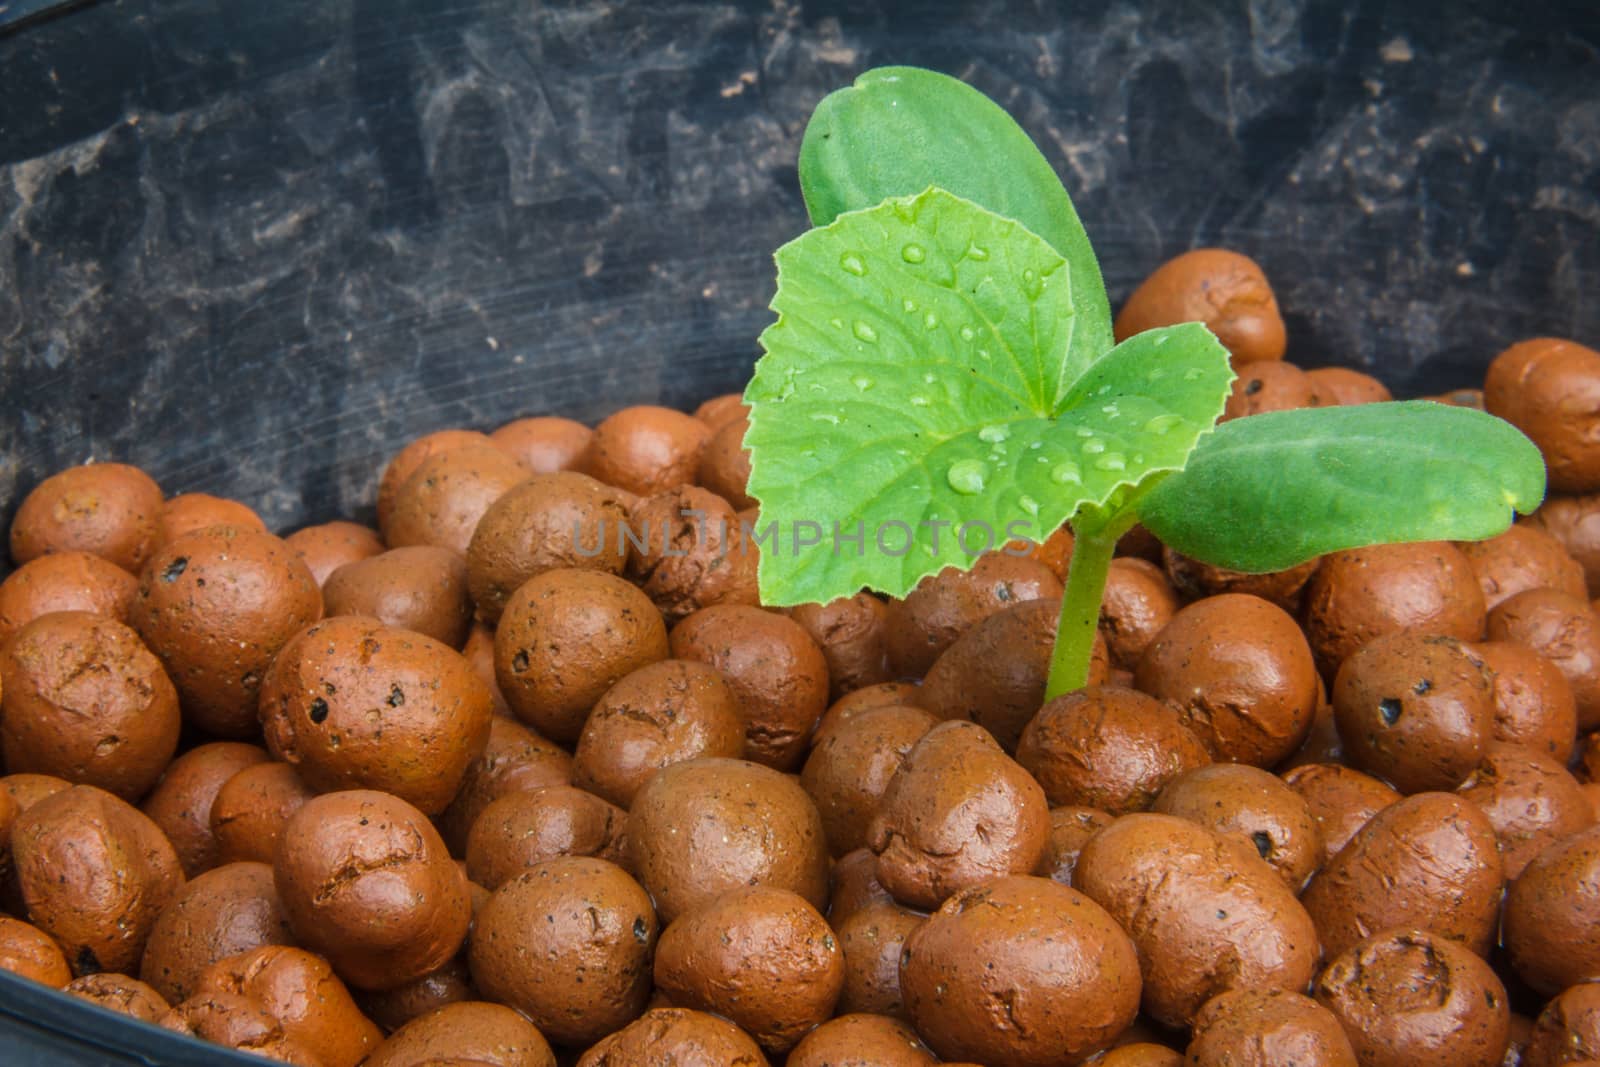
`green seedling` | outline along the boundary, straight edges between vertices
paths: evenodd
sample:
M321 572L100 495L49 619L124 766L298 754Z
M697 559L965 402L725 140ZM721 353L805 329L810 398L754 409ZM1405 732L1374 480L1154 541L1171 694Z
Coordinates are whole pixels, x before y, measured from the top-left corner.
M1137 521L1186 556L1242 572L1272 572L1338 549L1388 542L1493 537L1543 498L1545 473L1538 449L1511 425L1483 413L1420 401L1264 414L1217 425L1234 376L1224 347L1198 322L1152 330L1113 345L1110 311L1097 262L1070 198L1036 146L998 104L953 78L914 68L884 68L825 98L807 127L800 158L801 185L815 228L778 250L777 321L760 337L764 350L747 391L752 494L777 530L832 527L833 539L809 550L763 552L758 579L764 602L781 605L828 601L866 589L902 597L923 578L1016 538L1039 542L1066 521L1075 537L1046 694L1047 700L1084 684L1115 541Z

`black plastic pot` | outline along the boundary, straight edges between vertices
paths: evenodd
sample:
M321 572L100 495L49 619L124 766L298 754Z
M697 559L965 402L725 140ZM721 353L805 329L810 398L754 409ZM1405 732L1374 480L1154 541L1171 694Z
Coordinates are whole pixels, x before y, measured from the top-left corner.
M445 426L491 427L525 413L562 412L589 420L636 401L684 405L743 384L769 313L772 249L806 225L793 168L799 135L816 100L871 65L909 62L961 75L1010 108L1060 170L1099 250L1114 302L1161 260L1192 245L1221 244L1252 254L1273 278L1291 330L1291 360L1368 368L1404 397L1475 384L1500 347L1540 333L1600 339L1600 11L1587 4L1245 2L1143 6L1124 2L693 3L495 0L106 0L96 3L0 0L0 520L51 470L93 458L138 463L171 491L208 490L244 498L279 529L367 510L380 463L407 438ZM112 1017L0 974L0 1059L9 1064L234 1063L223 1054Z

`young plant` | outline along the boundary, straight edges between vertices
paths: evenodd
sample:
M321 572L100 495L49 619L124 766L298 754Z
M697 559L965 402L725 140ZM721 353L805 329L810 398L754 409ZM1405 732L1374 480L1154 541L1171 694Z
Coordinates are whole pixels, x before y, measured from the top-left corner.
M1263 414L1217 426L1233 379L1226 349L1198 322L1152 330L1113 346L1110 311L1096 259L1068 195L1034 144L997 104L955 79L915 68L882 68L823 100L806 131L800 155L800 182L815 228L778 250L777 321L760 338L765 351L748 386L751 487L764 521L794 534L763 551L758 579L765 603L827 602L866 589L902 597L923 578L1016 538L1039 542L1066 521L1075 536L1046 695L1047 700L1084 684L1115 541L1138 521L1178 552L1247 573L1275 571L1334 550L1375 543L1492 537L1543 499L1545 470L1537 448L1509 424L1479 412L1419 401ZM818 532L804 552L800 528Z

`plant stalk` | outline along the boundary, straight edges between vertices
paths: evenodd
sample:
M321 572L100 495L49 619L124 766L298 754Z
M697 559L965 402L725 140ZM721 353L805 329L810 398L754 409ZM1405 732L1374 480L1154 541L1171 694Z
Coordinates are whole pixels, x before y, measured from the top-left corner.
M1074 543L1061 607L1045 695L1046 702L1086 685L1103 596L1116 543L1122 533L1124 524L1085 524L1074 529Z

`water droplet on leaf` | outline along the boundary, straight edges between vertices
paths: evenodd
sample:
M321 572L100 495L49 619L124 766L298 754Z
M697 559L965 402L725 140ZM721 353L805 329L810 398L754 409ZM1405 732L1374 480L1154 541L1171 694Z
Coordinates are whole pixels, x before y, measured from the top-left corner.
M1107 446L1105 442L1094 438L1090 438L1084 442L1082 449L1087 454L1098 454L1104 452Z
M1113 451L1097 459L1094 464L1097 469L1105 471L1121 471L1127 466L1122 454Z
M876 343L878 338L875 329L865 321L857 320L853 326L853 333L857 339L867 343Z
M1081 474L1077 465L1070 462L1063 462L1053 468L1050 475L1052 481L1057 484L1069 484L1081 481Z
M990 443L998 443L1007 440L1010 432L1008 427L1002 424L986 425L981 428L978 435L981 440Z
M852 378L852 382L858 390L865 392L873 388L875 383L871 378L863 376L857 376Z
M840 259L841 269L850 274L859 277L866 273L866 266L860 256L853 252L846 252Z
M959 461L951 465L947 473L947 482L953 490L963 495L974 495L984 490L989 468L981 461L968 459Z
M901 254L904 261L915 264L924 262L926 255L926 250L920 245L913 242L902 246Z
M1180 415L1172 414L1164 414L1153 417L1145 423L1144 428L1145 432L1157 435L1164 435L1183 421Z
M975 338L976 334L975 330L970 325L963 325L959 332L962 339L966 341L971 341Z
M1030 496L1024 495L1019 498L1018 503L1020 507L1031 515L1037 515L1039 510L1039 505L1037 501Z
M936 314L930 311L924 317L923 321L925 328L931 330L936 328L939 324L939 320Z
M989 251L981 246L974 243L969 245L966 254L967 258L977 261L987 261L989 257Z

